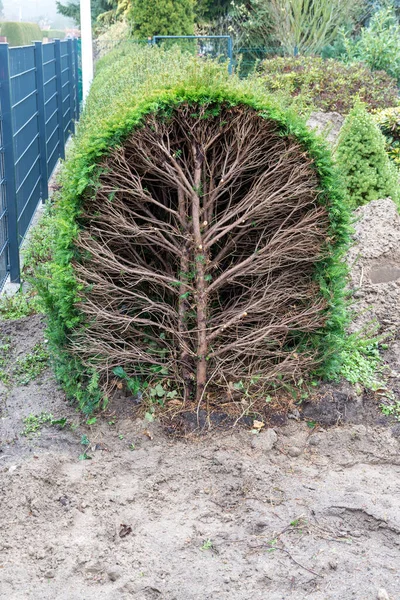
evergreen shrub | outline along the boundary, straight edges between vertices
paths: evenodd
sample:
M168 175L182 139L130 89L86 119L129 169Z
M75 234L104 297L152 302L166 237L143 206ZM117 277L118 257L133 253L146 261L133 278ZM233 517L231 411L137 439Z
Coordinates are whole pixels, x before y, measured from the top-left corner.
M379 127L386 139L386 149L391 160L395 163L397 167L400 167L400 107L392 107L394 108L389 108L378 111L374 114L374 118Z
M385 139L375 121L373 116L367 112L364 104L358 102L346 119L339 135L336 153L337 163L343 175L349 201L353 209L370 201L385 198L390 196L394 202L399 203L399 192L398 173L396 168L390 160L385 148Z
M34 278L48 316L48 334L55 370L68 395L78 400L83 411L90 412L112 391L116 377L121 377L131 391L156 385L165 390L171 382L188 402L192 397L200 405L208 394L234 385L259 390L272 383L296 381L311 371L336 376L340 369L340 354L336 351L345 338L346 310L344 292L346 269L342 260L349 238L348 211L329 151L295 114L281 109L257 84L227 75L226 66L167 50L148 48L134 51L127 45L101 60L75 140L63 169L53 219L51 260L41 264Z
M43 34L38 24L25 22L0 22L0 35L6 37L7 41L10 46L19 46L28 45L35 41L42 40Z

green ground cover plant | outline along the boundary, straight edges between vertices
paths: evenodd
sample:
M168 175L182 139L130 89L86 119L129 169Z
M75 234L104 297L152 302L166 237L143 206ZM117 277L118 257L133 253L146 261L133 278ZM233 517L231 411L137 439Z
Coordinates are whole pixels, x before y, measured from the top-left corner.
M355 208L373 200L389 197L399 205L399 194L398 173L396 168L390 160L386 152L385 139L375 121L373 116L367 112L364 104L358 102L346 119L339 136L336 153L336 159L343 176L350 205Z
M348 114L358 98L365 102L369 110L398 105L398 91L395 79L383 71L373 71L367 66L358 62L346 64L333 59L323 59L319 57L312 57L300 56L298 57L276 57L262 62L259 68L259 76L268 91L275 93L282 93L292 98L296 106L304 111L308 109L339 112L341 114Z

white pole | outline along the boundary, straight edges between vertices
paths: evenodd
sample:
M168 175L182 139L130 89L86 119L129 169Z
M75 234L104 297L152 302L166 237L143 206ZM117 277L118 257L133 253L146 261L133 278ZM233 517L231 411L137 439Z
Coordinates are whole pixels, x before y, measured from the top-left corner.
M82 63L82 76L83 98L83 103L84 105L93 77L93 56L92 35L91 12L91 0L80 0L81 37Z

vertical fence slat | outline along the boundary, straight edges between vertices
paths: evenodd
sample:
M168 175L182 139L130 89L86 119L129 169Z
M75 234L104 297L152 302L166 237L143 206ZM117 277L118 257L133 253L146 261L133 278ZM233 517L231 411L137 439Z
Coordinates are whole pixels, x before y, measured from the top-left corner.
M76 123L79 119L80 111L79 84L79 54L78 41L76 38L73 40L74 54L74 66L75 88L75 119Z
M41 188L41 195L43 203L48 199L48 180L47 157L46 138L44 92L43 61L42 42L37 41L35 44L36 81L37 85L38 115L39 136L40 158Z
M4 165L8 233L9 267L11 282L20 283L20 267L18 233L18 223L16 197L15 164L14 155L12 118L9 62L9 51L8 44L0 43L0 97L2 122Z
M72 134L75 130L74 121L75 106L74 89L74 81L73 58L73 44L72 39L67 39L68 63L68 82L70 110L70 122L69 130Z
M55 47L55 57L56 61L55 65L56 73L57 99L57 108L58 106L57 115L58 120L59 140L59 155L63 160L65 156L64 137L63 120L62 91L61 66L61 52L60 39L54 39Z

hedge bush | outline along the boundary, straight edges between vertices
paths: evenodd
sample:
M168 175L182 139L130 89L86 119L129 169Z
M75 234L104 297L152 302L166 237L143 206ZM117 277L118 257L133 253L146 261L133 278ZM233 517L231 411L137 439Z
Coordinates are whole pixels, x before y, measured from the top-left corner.
M42 40L43 34L38 24L34 23L20 22L0 22L0 35L6 37L7 41L10 46L17 46L28 45L35 41Z
M386 149L391 160L400 168L400 108L395 107L382 110L374 114L375 120L386 139Z
M48 30L42 31L43 37L46 37L50 39L58 39L62 40L65 38L66 34L64 30L50 30L52 29Z
M259 75L267 90L274 93L283 92L292 97L306 106L326 111L335 111L341 114L348 114L358 97L372 110L398 105L398 91L395 79L389 76L383 71L371 71L370 68L360 63L345 64L333 59L323 59L319 57L278 57L262 62L259 71Z
M48 314L48 333L56 373L68 395L77 399L83 411L90 412L107 394L116 376L122 377L131 391L155 382L166 390L172 377L180 390L194 385L200 364L217 387L239 379L246 385L261 385L267 380L289 377L293 382L309 367L332 376L340 370L340 353L336 352L343 338L346 319L343 255L349 238L348 212L329 152L297 116L278 107L256 84L227 76L225 66L183 55L179 51L148 48L135 52L127 45L100 61L77 136L62 171L60 192L55 208L52 259L40 265L34 277ZM265 130L269 156L281 156L277 174L292 165L299 183L282 204L281 190L293 180L271 180L278 201L274 213L256 212L267 201L256 193L248 214L255 217L234 226L234 239L223 229L240 203L234 194L248 194L252 184L263 186L266 180L256 166L230 187L221 168L225 155L224 139L234 156L243 135L243 154L236 171L240 173L249 160L264 161L267 150L250 144ZM188 194L194 204L207 190L195 181L180 197L175 187L197 170L205 157L194 141L198 131L212 132L204 138L221 144L208 168L219 170L213 185L224 186L216 212L205 219L196 235L197 213L183 218L177 229L174 202ZM206 332L213 340L206 356L191 349L192 340L203 335L198 326L202 291L199 284L212 287L255 242L247 260L257 272L237 273L207 307ZM270 218L279 219L269 240L277 240L280 269L270 273L275 304L267 314L268 299L265 295L265 278L273 255L265 263L256 242L272 226L258 221ZM214 258L191 236L204 235L209 226L220 232L219 258L211 274L207 273ZM304 268L298 287L305 296L289 303L274 292L288 288ZM256 308L245 312L243 304L252 289L261 294ZM219 359L212 356L220 347L220 338L233 341ZM184 331L172 324L179 313L185 314ZM159 158L163 140L171 144L169 153ZM204 380L197 387L197 400L203 400ZM190 267L179 267L176 257L184 261L187 252ZM301 254L310 242L316 244L308 256ZM301 210L289 206L291 202L306 203ZM278 315L279 336L272 316ZM262 340L250 341L261 330ZM237 250L224 255L232 243ZM270 318L270 337L265 333ZM272 154L269 139L276 145ZM125 253L133 252L130 263ZM262 368L268 362L270 372Z
M385 139L372 115L368 113L364 105L358 102L347 117L340 133L336 153L337 163L343 175L349 200L352 207L357 207L373 200L389 197L399 205L399 186L397 169L389 159L385 149Z

